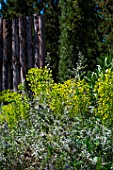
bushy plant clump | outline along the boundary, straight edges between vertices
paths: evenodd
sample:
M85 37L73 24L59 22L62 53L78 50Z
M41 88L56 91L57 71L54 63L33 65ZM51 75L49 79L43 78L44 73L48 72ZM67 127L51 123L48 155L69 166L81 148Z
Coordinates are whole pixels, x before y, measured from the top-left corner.
M5 91L1 92L0 97L1 108L0 109L1 114L0 115L0 122L6 121L8 124L8 126L12 128L12 127L16 125L18 121L22 118L28 119L30 106L28 102L28 98L27 95L22 94L15 92L10 91L12 90L3 90Z
M112 148L112 134L110 130L101 125L101 122L92 117L88 119L82 119L77 116L74 120L70 119L66 115L62 115L62 119L54 119L54 118L49 111L50 110L46 111L46 115L43 115L43 110L36 110L31 115L30 119L31 125L29 125L23 120L18 123L18 128L12 131L9 130L6 124L2 124L1 135L2 137L0 141L0 169L6 170L11 170L15 169L19 170L24 169L28 169L26 170L32 169L36 170L37 169L41 170L46 169L50 170L59 169L59 170L70 169L74 170L75 169L79 170L86 169L90 170L91 169L110 169L112 166L112 155L113 157Z
M110 127L111 128L113 128L113 62L112 55L105 55L107 56L102 56L98 61L97 70L96 68L95 72L88 72L87 76L85 78L89 85L90 85L91 93L91 98L92 104L91 108L93 108L93 113L95 113L95 115L101 119L103 124Z
M111 69L107 69L105 73L104 74L102 73L100 74L98 79L95 83L95 85L94 89L95 95L97 102L97 107L95 108L95 112L97 116L98 116L102 119L105 124L105 122L109 122L109 124L113 126L113 71Z
M28 88L23 92L19 92L3 91L0 96L1 107L0 110L0 134L1 138L0 143L0 169L7 170L37 170L58 170L81 170L85 169L89 170L93 169L98 170L107 170L113 168L112 160L113 156L112 147L112 128L103 124L103 115L100 111L102 107L100 92L99 90L101 86L107 85L104 80L108 81L100 75L99 80L95 84L93 91L94 94L90 91L91 86L84 80L79 80L71 79L64 82L63 84L59 83L54 83L51 71L46 67L43 69L39 68L30 69L26 77ZM96 103L94 112L89 111L93 102L91 101L92 97L91 95L94 95ZM108 91L108 90L103 89L107 96ZM107 118L112 119L109 113ZM111 75L111 70L106 73ZM102 84L99 83L101 79Z
M46 105L48 104L48 106L53 112L53 114L58 115L64 114L65 111L67 111L69 115L73 117L77 114L81 114L82 113L84 114L88 112L88 108L91 104L90 99L90 90L89 85L84 81L86 80L81 80L77 81L76 79L71 79L64 82L63 84L59 83L54 83L51 72L45 66L45 69L32 69L28 72L27 81L29 82L29 86L32 92L33 92L34 100L35 101L42 104L42 103Z

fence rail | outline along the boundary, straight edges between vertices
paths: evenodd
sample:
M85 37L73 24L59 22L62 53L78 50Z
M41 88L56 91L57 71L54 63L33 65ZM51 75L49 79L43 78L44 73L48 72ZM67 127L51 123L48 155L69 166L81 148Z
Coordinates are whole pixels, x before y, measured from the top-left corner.
M45 51L45 26L44 17L45 16L41 15L34 14L33 17L28 16L26 17L21 17L13 19L4 19L0 18L0 91L4 90L5 89L12 89L17 92L18 84L20 83L24 83L25 79L25 75L27 72L29 68L36 67L43 67L44 65Z

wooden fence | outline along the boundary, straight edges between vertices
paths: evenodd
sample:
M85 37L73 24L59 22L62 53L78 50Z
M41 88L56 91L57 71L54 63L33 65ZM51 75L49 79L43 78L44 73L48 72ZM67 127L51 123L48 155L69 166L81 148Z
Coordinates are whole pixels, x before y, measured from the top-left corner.
M4 90L5 89L12 89L17 92L18 84L20 83L24 83L25 79L25 75L27 72L29 68L36 67L42 67L44 66L45 48L45 26L44 17L45 16L41 15L34 14L33 17L27 16L29 17L21 17L13 19L4 19L0 18L0 91Z

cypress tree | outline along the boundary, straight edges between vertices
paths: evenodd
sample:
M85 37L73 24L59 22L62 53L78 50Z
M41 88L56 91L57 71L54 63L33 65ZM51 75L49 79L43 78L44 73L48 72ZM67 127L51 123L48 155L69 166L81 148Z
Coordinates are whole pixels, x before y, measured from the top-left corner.
M59 49L59 58L60 56L59 65L59 81L63 81L74 76L72 70L76 69L76 65L78 58L78 53L81 52L87 60L87 63L90 70L94 66L96 62L95 57L92 56L97 54L97 41L95 41L96 37L95 31L96 25L96 19L94 10L95 6L95 4L93 0L89 2L90 1L84 0L72 0L74 1L66 0L61 0L59 1L61 13L60 22L60 33L61 31L60 39L59 44L60 42ZM93 62L92 63L92 64L89 63Z
M78 6L78 2L74 0L75 1L65 0L60 0L59 3L61 12L60 21L60 33L61 31L60 37L59 44L60 42L59 49L59 58L60 56L59 65L59 76L58 78L61 82L71 77L71 75L70 70L75 67L75 66L77 59L77 54L79 50L79 46L80 40L78 35L77 37L77 33L80 27L80 21L81 19L80 10Z

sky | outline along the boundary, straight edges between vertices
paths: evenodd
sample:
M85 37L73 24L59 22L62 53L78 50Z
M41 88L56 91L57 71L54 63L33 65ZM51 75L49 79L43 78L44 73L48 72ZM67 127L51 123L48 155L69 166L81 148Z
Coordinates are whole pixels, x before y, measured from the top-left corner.
M8 0L4 0L5 4L7 1ZM0 10L2 6L1 7L1 2L0 5Z

